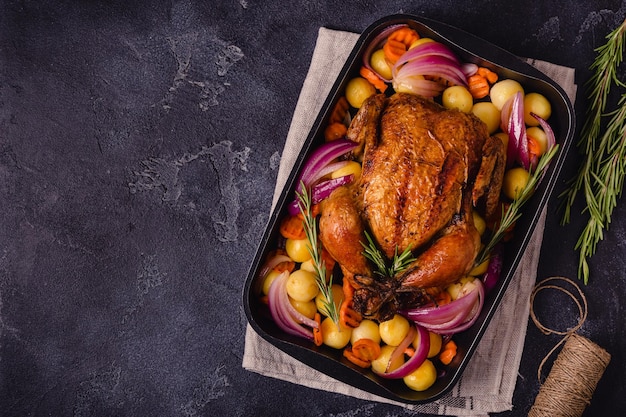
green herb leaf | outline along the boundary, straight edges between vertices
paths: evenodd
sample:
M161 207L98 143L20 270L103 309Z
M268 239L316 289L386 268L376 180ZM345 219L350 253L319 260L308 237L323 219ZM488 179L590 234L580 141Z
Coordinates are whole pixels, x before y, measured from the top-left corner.
M309 245L308 250L313 262L318 287L323 296L322 304L326 314L339 327L339 316L332 292L332 286L333 280L332 273L327 281L326 275L327 273L325 263L321 256L321 244L319 241L317 231L317 223L315 218L312 213L312 201L309 191L302 181L301 186L302 192L296 192L297 197L300 210L304 217L304 229Z
M526 185L517 195L508 208L504 211L499 225L492 235L489 241L483 248L475 260L475 265L479 265L488 259L495 246L501 241L507 230L522 216L521 209L532 195L537 185L544 175L545 170L558 151L559 145L555 145L539 158L536 168L530 172L529 179Z
M409 248L405 249L399 256L397 246L396 248L394 256L389 265L387 263L386 257L376 245L372 238L366 230L365 234L368 244L361 242L364 249L363 255L375 265L377 269L376 273L382 276L389 277L393 277L407 268L412 262L416 260L412 255L412 253Z
M571 210L578 194L583 191L586 205L584 212L588 213L589 219L574 248L579 251L579 260L578 277L587 285L589 277L588 259L595 254L598 242L603 239L603 232L610 224L613 211L622 192L626 167L626 93L621 96L616 109L607 112L606 106L612 86L626 87L625 83L618 78L617 71L623 59L624 46L626 45L626 20L608 35L606 43L595 50L597 54L591 68L594 74L587 85L590 103L578 146L584 158L576 177L570 180L568 187L559 197L565 198L562 224L570 223Z

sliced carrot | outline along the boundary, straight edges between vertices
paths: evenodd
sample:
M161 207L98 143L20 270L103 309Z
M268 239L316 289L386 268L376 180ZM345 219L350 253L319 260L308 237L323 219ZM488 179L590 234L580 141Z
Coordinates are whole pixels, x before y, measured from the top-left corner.
M316 346L321 346L323 342L323 337L321 329L321 316L319 312L315 314L314 319L318 325L317 328L313 329L314 342Z
M468 78L468 89L471 94L473 98L478 99L486 97L489 94L490 88L487 78L477 73Z
M289 216L284 217L280 224L279 230L281 235L285 238L290 239L296 239L300 240L306 238L306 234L304 228L303 221L297 216Z
M386 43L384 44L383 49L386 59L392 64L398 61L398 60L407 50L407 46L399 40L388 39Z
M262 303L266 305L270 304L269 303L267 294L260 297L261 304Z
M493 84L498 81L498 74L485 67L479 67L476 73L486 78L489 84Z
M530 155L530 156L534 156L538 157L542 155L542 151L540 143L533 137L529 136L527 137L528 141L528 151Z
M349 280L344 277L343 285L342 286L344 297L340 307L339 315L340 323L347 327L355 328L359 325L362 320L362 316L357 312L353 308L353 303L354 289L349 282Z
M329 123L333 123L337 122L339 123L343 123L345 119L349 109L349 104L346 98L343 96L339 98L339 99L333 108L329 121Z
M343 352L343 356L347 358L350 362L362 368L366 368L370 367L371 363L360 358L356 356L350 347L346 347Z
M419 39L418 33L414 30L407 27L403 27L391 33L388 37L383 49L386 58L392 65L407 51L411 44Z
M359 358L365 361L371 362L379 357L381 352L381 346L373 340L368 338L363 338L359 339L352 344L352 353Z
M445 365L449 365L457 353L457 345L453 340L449 340L444 346L443 350L439 355L439 360Z
M319 204L314 204L311 208L311 213L313 217L317 217L318 214L319 216L320 210ZM304 220L304 216L300 211L297 215L298 218L302 220Z
M415 349L411 346L407 346L409 347L405 348L404 354L410 357L412 357L415 353Z
M362 66L360 70L360 75L371 83L376 89L382 93L384 93L388 86L375 72L364 66Z
M329 124L326 128L324 132L325 141L329 142L332 141L343 138L347 132L347 128L345 124L340 122L334 122Z

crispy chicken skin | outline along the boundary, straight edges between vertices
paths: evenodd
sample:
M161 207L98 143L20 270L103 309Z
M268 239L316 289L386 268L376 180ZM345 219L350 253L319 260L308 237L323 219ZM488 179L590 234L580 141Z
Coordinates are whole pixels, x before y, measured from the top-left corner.
M355 183L336 189L321 205L320 238L325 247L338 262L357 290L356 296L364 316L380 319L403 307L400 294L449 284L470 271L480 247L480 236L473 223L472 210L480 206L483 215L489 215L497 208L505 162L505 153L502 142L489 136L485 125L473 115L446 109L431 100L410 94L397 93L392 96L376 95L366 100L352 122L347 134L349 139L360 144L354 157L362 159L362 174ZM370 266L362 253L365 229L370 232L378 246L388 258L407 249L412 251L416 259L407 269L395 277L374 277Z

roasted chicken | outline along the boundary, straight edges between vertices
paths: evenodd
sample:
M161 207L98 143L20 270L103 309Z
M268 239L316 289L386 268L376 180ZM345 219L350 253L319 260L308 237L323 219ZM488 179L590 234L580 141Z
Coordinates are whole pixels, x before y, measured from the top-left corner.
M320 238L325 248L338 262L345 278L355 287L354 307L362 316L382 320L389 318L399 309L422 303L425 290L450 284L470 272L480 248L481 239L473 221L472 210L478 210L483 217L490 218L497 210L506 157L503 143L499 139L490 137L483 122L472 115L453 110L448 110L431 100L410 94L397 93L392 96L376 95L369 98L354 117L347 134L349 139L360 144L352 157L362 160L362 175L351 184L337 188L321 205ZM365 230L372 236L376 244L388 259L408 248L416 259L403 271L392 277L378 275L364 255Z

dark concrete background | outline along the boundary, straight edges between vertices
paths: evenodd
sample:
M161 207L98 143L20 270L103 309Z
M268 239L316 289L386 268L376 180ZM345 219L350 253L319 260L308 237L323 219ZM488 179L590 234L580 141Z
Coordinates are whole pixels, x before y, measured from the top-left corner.
M269 211L279 158L320 26L359 32L384 15L406 12L450 23L521 56L533 57L576 68L579 91L576 107L580 126L586 106L584 90L595 49L626 16L626 1L509 2L484 1L250 1L0 1L0 361L0 416L353 416L411 416L403 409L320 392L256 375L241 368L245 319L240 302L242 286ZM583 288L589 301L589 317L580 332L614 355L585 416L614 416L626 414L624 299L626 204L622 202L592 264L592 282ZM585 217L577 215L571 225L560 227L556 196L551 202L538 279L553 275L576 276L577 254L573 248ZM530 322L512 410L500 416L525 416L539 389L537 365L559 337L542 335ZM557 324L575 325L577 310L566 298L554 296L544 308ZM555 194L575 172L579 159L573 147Z

